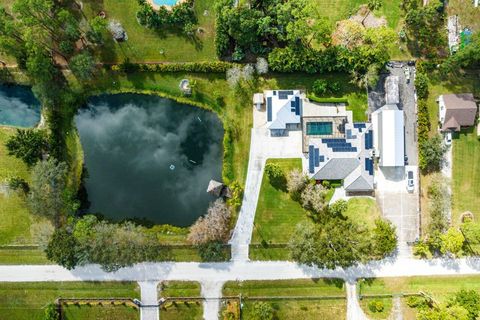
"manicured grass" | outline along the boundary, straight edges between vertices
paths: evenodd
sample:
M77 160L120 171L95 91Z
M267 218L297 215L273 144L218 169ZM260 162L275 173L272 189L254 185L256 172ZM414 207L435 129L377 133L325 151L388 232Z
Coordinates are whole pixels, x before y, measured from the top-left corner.
M45 255L44 251L40 249L10 249L0 248L0 265L7 265L30 264L54 264L48 260Z
M345 293L342 280L304 279L299 280L258 281L228 282L224 285L223 296L237 296L241 293L243 305L242 312L245 319L250 319L250 315L257 297L283 297L279 300L269 299L262 300L272 305L277 319L345 319L346 315L346 306ZM312 299L290 299L293 297L315 297ZM326 300L321 300L322 297L338 297Z
M203 320L203 309L201 301L191 301L185 302L181 301L183 302L178 302L174 303L170 302L165 303L160 309L160 319L165 320L190 319L193 320Z
M381 217L380 211L375 199L367 198L353 198L348 201L348 205L347 209L344 214L350 219L358 225L367 227L372 229L375 225L375 220Z
M480 276L439 276L435 277L431 276L426 276L424 277L412 277L390 278L377 278L359 282L359 292L361 295L366 294L385 294L418 293L421 291L430 293L436 298L441 301L448 297L450 295L462 289L480 291Z
M159 284L159 295L163 297L200 297L200 293L201 289L200 287L200 283L191 281L166 281Z
M161 306L160 311L160 319L197 319L201 320L203 316L203 308L202 301L198 300L184 301L168 301ZM167 281L159 284L159 296L167 298L168 297L200 297L200 285L198 282L186 281Z
M35 217L31 215L27 206L24 196L18 192L12 191L0 192L0 245L17 244L35 244L35 234L32 238L31 227L34 224L48 224L47 220L40 217ZM11 136L15 134L17 128L0 126L0 185L6 186L10 177L19 177L29 182L30 178L29 170L22 160L8 154L5 144Z
M140 298L139 290L136 283L125 282L39 282L37 283L0 283L0 312L2 319L29 320L42 320L44 313L43 308L49 303L60 297L67 298Z
M121 305L117 306L106 305L104 306L89 306L83 305L79 306L73 305L67 305L62 307L62 310L65 320L84 320L88 319L103 320L108 320L112 319L119 320L135 320L140 319L140 311L136 308Z
M258 260L279 261L283 261L290 260L290 250L286 246L282 247L260 246L254 246L250 245L249 250L249 258L252 260Z
M452 200L452 222L455 224L461 224L461 214L467 210L473 213L477 221L480 217L480 141L477 136L476 129L477 128L473 127L461 132L453 141L453 161Z
M271 185L269 180L264 172L254 222L253 243L260 243L265 240L268 243L287 243L295 230L295 226L300 222L308 220L307 213L301 206L299 202L293 200L287 191L278 189ZM302 170L302 164L301 159L268 159L267 163L275 163L281 168L286 176L294 169Z
M128 40L122 43L116 43L110 36L105 44L97 49L97 58L103 62L121 62L128 58L133 62L147 62L158 61L181 62L204 61L216 60L214 41L215 29L214 25L215 17L213 6L214 0L196 0L194 6L195 12L199 22L198 26L204 31L197 34L197 39L193 40L186 37L180 32L173 32L165 30L154 30L145 28L137 22L136 13L140 7L137 0L105 0L101 1L87 0L83 2L83 13L89 18L93 17L101 11L105 11L108 19L119 21L127 32ZM205 10L208 14L204 15Z
M430 277L412 277L367 279L366 281L359 281L359 295L396 294L414 294L422 292L432 295L435 300L441 303L445 301L453 294L463 289L480 291L480 277L476 276L444 276ZM367 307L368 302L372 300L378 300L379 298L362 298L361 305L371 318L376 319L385 319L388 317L381 317L384 313L388 315L387 311L380 313L371 313ZM404 319L415 319L416 309L409 308L406 302L406 298L401 298ZM392 303L392 299L388 298L380 298L383 302L384 300L385 309L391 310Z

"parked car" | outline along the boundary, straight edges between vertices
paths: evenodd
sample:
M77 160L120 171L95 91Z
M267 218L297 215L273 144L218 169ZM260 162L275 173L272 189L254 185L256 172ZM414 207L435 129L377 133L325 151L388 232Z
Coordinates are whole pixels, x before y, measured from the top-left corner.
M408 157L406 154L404 157L404 165L408 165Z
M445 144L448 146L450 146L452 142L452 134L451 132L447 132L444 137Z
M407 190L409 193L413 193L414 189L414 176L413 171L409 170L408 172L407 170Z

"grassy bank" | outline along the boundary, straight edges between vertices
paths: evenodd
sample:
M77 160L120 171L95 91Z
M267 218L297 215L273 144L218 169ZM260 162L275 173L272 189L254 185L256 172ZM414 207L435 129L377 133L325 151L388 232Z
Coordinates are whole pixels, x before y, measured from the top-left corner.
M42 320L44 313L44 307L58 298L140 298L139 290L136 283L124 282L43 282L29 283L0 283L0 313L2 318L20 320ZM82 311L75 310L83 314L88 314L88 310L81 306Z
M242 313L245 319L249 319L251 315L253 307L258 298L262 297L261 301L266 302L271 305L274 310L277 319L303 319L307 320L314 319L344 319L346 316L346 307L345 292L343 288L343 283L341 280L311 279L307 280L291 280L228 282L224 285L223 292L223 296L237 296L241 294L243 304ZM332 297L331 299L323 300L326 297ZM278 299L272 299L276 296Z

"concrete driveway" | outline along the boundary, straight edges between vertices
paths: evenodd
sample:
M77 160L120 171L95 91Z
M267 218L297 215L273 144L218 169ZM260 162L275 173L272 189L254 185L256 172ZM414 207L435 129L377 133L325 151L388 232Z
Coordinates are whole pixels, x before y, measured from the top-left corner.
M403 257L407 257L411 255L411 251L409 245L417 239L419 235L419 216L418 207L419 195L418 191L417 166L408 166L406 167L387 167L380 168L375 171L375 178L377 186L376 197L384 217L390 221L396 226L399 245L399 249L398 254ZM413 193L409 193L406 188L407 184L406 173L407 169L414 171L414 182L415 188Z

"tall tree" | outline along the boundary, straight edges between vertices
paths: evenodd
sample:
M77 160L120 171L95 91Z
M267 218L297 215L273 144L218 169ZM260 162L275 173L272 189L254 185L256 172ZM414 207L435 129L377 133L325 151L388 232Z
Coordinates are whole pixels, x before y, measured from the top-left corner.
M6 146L10 155L13 155L23 160L28 166L32 166L42 159L43 155L48 149L48 141L45 132L40 130L28 129L18 129L15 135L9 138L10 139L6 142Z

